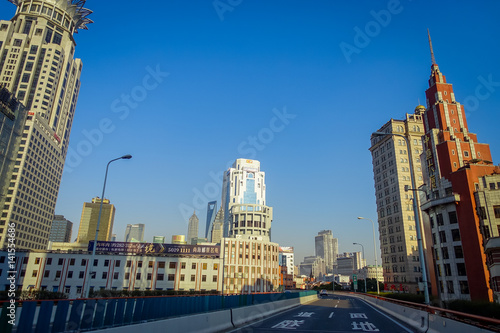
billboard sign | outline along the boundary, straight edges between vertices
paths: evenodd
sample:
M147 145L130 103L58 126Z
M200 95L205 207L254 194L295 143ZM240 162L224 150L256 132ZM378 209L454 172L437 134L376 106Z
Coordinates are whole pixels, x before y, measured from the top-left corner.
M146 254L165 254L189 256L205 256L220 257L220 245L196 245L174 244L146 243L118 242L98 241L96 251L101 252L123 253ZM90 241L88 247L88 251L93 251L94 241Z

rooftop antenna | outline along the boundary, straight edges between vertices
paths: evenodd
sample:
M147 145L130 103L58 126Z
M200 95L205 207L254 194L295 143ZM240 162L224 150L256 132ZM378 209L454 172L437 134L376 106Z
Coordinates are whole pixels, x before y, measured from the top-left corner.
M436 65L436 63L433 51L432 43L430 35L429 29L427 29L428 31L428 37L430 48L431 53L431 57L432 65Z

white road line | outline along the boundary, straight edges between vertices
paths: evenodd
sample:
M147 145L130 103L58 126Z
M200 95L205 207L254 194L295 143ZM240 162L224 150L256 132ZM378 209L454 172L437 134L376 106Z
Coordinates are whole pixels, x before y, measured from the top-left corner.
M401 324L386 314L382 312L364 300L362 299L357 299L361 301L362 301L367 305L377 312L381 314L392 321L396 324L401 327L406 331L410 333L415 332L411 330L410 330L406 327Z
M335 307L336 309L338 305L335 305Z
M332 317L334 313L335 312L331 312L331 315L330 313L329 318L333 318Z

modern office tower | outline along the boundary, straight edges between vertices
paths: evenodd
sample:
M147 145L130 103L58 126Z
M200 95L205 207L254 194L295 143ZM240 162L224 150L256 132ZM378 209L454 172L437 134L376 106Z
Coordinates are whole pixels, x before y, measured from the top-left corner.
M153 236L153 243L157 243L164 244L165 242L165 236Z
M145 225L143 224L127 224L124 241L127 242L143 242Z
M336 260L338 252L338 240L333 238L332 231L330 230L324 230L319 232L317 236L315 236L315 252L316 256L323 258L325 262L327 273L333 273L334 266L336 265Z
M211 236L210 241L213 243L220 243L221 241L223 230L224 216L224 212L222 207L221 206L215 217L214 221L212 225Z
M20 146L23 129L26 119L27 113L24 106L5 88L3 84L0 84L0 208L6 204L6 196L12 194L8 189L15 166L18 151ZM5 225L6 221L2 218L0 226ZM0 244L2 244L2 232L0 232Z
M100 207L101 199L97 197L92 199L91 203L84 202L78 234L77 242L82 243L86 243L95 239L95 235L96 231ZM102 209L98 235L98 241L109 241L112 234L115 212L115 206L107 199L103 199Z
M421 208L424 213L424 224L426 231L431 234L432 240L435 271L440 298L445 301L456 299L469 299L473 301L493 301L493 293L490 287L490 273L488 269L484 246L492 230L486 231L485 222L490 220L486 213L494 211L494 207L483 210L486 214L481 217L482 210L475 198L475 191L480 199L484 189L484 181L490 182L488 177L498 172L498 167L493 165L489 144L478 143L477 135L470 132L467 125L464 107L456 99L452 85L448 83L435 61L432 45L429 37L432 63L429 87L426 91L427 110L424 115L424 124L425 132L423 161L426 193L422 196ZM486 185L493 190L498 191L498 182Z
M231 168L228 169L223 178L222 197L222 206L224 210L224 229L223 233L225 237L239 237L260 240L265 240L270 241L271 237L272 207L266 206L265 172L260 171L260 162L255 160L241 159L237 159Z
M50 230L49 241L54 242L70 242L71 240L72 231L73 223L62 216L64 215L55 215Z
M299 274L309 277L317 278L321 276L326 274L326 268L325 261L323 258L315 256L305 256L303 262L299 264Z
M210 201L212 202L208 202L207 207L206 227L205 234L205 238L210 238L209 235L213 221L215 220L217 209L217 201Z
M338 274L351 276L359 271L363 267L366 265L366 261L362 257L361 252L353 252L349 253L338 254L337 260L338 266L336 272Z
M8 185L8 194L6 200L11 203L2 207L0 223L12 222L16 223L16 249L46 249L68 146L70 133L80 86L81 60L74 58L76 43L72 35L80 29L86 29L91 20L86 17L92 12L84 8L85 1L29 1L9 0L18 7L15 16L9 21L0 20L0 82L24 104L28 112L27 120L23 130L21 145L16 157L16 167ZM1 237L0 248L4 246L5 236Z
M404 290L415 293L419 290L419 282L422 278L420 270L420 262L412 200L413 192L405 192L405 186L411 188L410 163L412 163L417 188L423 184L422 171L419 157L423 150L421 137L424 133L424 129L422 117L426 108L418 105L413 114L406 114L405 119L399 120L392 119L383 125L377 132L392 133L406 137L410 145L409 152L405 140L402 136L392 135L378 137L372 136L370 150L372 158L375 186L375 193L377 205L380 243L384 280L388 285L401 285ZM365 232L370 233L368 225Z
M192 216L191 216L189 220L188 227L187 243L190 244L192 243L192 239L197 238L198 238L199 219L198 218L194 212Z

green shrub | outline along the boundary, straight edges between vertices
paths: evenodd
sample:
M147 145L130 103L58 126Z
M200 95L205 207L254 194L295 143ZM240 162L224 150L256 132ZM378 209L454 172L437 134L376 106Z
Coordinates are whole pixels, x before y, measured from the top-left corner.
M484 302L477 302L462 300L453 300L455 301L446 302L445 307L452 310L465 313L478 315L483 317L487 317L491 318L500 319L500 304L496 303Z

